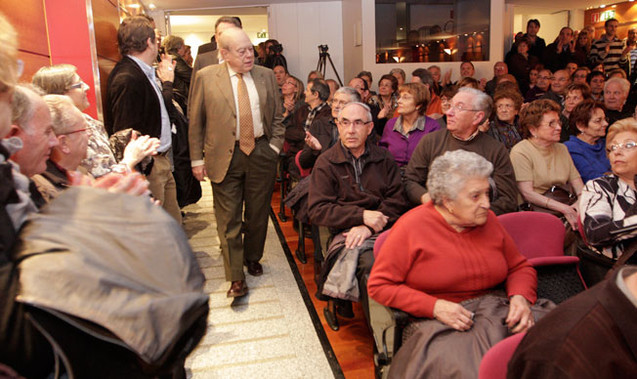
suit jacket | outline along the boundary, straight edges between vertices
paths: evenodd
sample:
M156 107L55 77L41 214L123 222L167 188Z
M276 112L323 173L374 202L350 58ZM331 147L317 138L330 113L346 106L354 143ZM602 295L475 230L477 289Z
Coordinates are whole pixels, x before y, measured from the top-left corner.
M189 133L190 155L192 161L202 160L205 152L205 167L210 180L218 184L225 178L235 147L237 114L227 63L222 64L205 67L196 75L192 84L192 90L189 107ZM280 149L283 147L285 129L283 122L281 99L274 74L270 69L255 65L250 72L258 92L264 133L270 144Z
M189 84L189 88L188 99L190 99L192 94L192 82L196 76L197 72L203 68L215 64L219 64L218 54L218 50L217 49L203 53L199 52L194 62L191 75L191 80Z
M131 58L124 56L116 65L108 78L106 102L104 106L104 112L105 128L109 135L121 130L132 128L138 131L143 135L159 138L161 134L161 105L154 88L140 67Z

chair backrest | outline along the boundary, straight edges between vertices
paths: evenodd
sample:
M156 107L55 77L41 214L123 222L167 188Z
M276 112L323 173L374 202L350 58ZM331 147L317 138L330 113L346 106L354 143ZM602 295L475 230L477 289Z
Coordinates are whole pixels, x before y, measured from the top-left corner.
M381 247L388 235L390 230L386 230L381 233L380 234L377 238L374 244L373 253L375 258L377 257Z
M484 355L480 364L478 379L505 379L507 375L507 367L508 363L520 342L526 333L519 333L506 338L495 345Z
M311 171L311 169L303 169L300 164L299 158L302 151L303 150L299 150L295 156L295 163L300 172L301 178L304 178L310 175Z
M563 248L565 233L565 228L561 220L555 216L547 213L526 211L505 214L498 216L498 220L513 239L522 254L528 259L539 257L560 256L564 255Z

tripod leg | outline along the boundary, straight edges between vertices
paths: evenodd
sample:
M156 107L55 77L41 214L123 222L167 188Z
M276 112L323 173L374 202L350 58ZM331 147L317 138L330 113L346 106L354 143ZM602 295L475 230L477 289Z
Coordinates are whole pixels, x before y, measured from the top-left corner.
M327 57L328 58L332 68L337 78L340 85L343 86L343 83L334 65L330 55L328 54L330 53L326 53Z

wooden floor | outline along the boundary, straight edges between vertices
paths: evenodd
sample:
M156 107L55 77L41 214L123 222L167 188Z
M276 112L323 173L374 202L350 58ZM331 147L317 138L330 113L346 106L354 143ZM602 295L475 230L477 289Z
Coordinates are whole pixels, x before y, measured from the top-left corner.
M314 279L313 245L311 239L305 238L307 263L303 265L295 256L295 261L318 314L340 365L347 379L359 378L363 379L374 378L373 351L373 340L367 326L359 303L354 304L355 318L349 319L339 318L340 329L336 333L327 325L323 313L323 309L327 303L319 300L314 296L317 288ZM295 252L298 245L298 234L294 229L290 210L286 208L287 221L283 222L277 217L282 230L291 251ZM280 192L277 183L272 200L272 207L275 213L279 214Z

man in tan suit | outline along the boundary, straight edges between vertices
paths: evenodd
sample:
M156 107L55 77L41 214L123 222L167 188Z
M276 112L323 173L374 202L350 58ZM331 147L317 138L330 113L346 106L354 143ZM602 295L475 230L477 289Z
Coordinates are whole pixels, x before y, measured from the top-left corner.
M248 272L255 277L263 273L259 260L262 256L266 235L269 210L275 177L278 154L283 145L285 128L282 123L282 105L275 77L271 70L255 65L252 42L241 28L230 28L223 33L218 42L224 63L203 68L194 79L189 112L190 123L189 132L190 151L194 176L201 181L207 175L212 182L214 205L224 262L226 279L232 282L228 297L244 296L248 291L242 265L248 266Z

